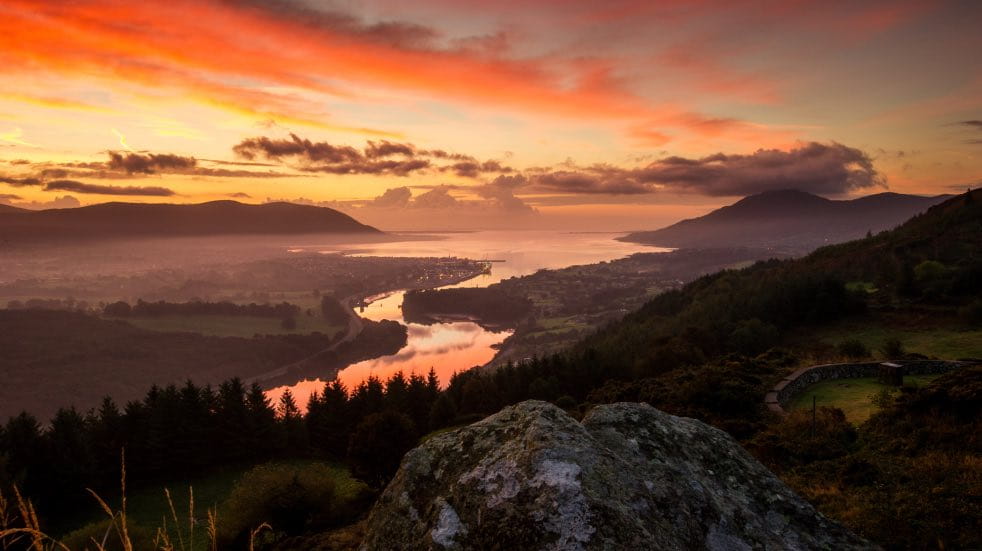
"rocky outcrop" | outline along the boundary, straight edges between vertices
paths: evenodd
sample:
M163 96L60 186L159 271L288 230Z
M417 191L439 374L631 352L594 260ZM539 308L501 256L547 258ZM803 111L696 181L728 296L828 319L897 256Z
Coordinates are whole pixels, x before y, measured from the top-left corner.
M644 404L622 403L595 407L580 423L550 403L531 401L515 405L472 425L433 437L408 454L371 514L363 549L500 549L504 550L681 549L739 550L764 549L868 549L874 547L818 513L739 446L729 435L696 420L672 416Z

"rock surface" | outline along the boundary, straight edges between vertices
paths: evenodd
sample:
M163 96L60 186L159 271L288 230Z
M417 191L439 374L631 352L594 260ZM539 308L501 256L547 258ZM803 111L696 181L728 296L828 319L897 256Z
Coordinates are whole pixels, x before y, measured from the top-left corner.
M550 403L529 401L508 408L473 425L433 437L406 455L400 469L370 514L363 550L463 549L502 550L683 549L736 550L767 549L874 549L839 525L823 517L747 453L729 435L696 420L671 416L644 404L623 403L600 406L590 411L581 423Z

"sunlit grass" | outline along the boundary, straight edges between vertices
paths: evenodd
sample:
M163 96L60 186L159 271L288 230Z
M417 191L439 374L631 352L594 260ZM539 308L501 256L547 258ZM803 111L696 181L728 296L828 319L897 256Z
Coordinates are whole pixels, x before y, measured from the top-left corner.
M817 406L829 406L841 409L851 423L859 424L867 420L876 410L872 397L885 388L895 394L900 391L894 387L881 384L874 376L867 378L841 379L820 382L808 387L792 400L790 409L808 409L812 407L813 397ZM904 377L904 385L924 386L941 375L935 374L929 375L909 375Z

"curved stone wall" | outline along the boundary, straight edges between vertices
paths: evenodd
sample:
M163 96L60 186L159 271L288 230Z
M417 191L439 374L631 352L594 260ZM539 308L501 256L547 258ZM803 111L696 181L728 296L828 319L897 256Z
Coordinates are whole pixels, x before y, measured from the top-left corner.
M870 377L878 376L879 367L883 362L861 362L857 363L826 364L800 368L781 380L765 397L765 403L770 411L780 414L785 414L785 406L804 389L816 383L827 380ZM929 360L890 361L903 366L905 375L939 374L970 365L976 362Z

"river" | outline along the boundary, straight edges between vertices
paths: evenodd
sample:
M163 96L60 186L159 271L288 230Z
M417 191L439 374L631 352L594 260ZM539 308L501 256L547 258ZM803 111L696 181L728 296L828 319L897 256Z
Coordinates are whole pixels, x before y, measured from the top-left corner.
M482 231L453 233L401 234L402 241L372 244L309 245L291 250L329 253L344 252L348 254L368 256L438 257L453 256L493 261L491 272L455 285L459 287L487 286L507 278L527 275L541 269L557 268L616 259L638 252L654 252L665 250L615 240L621 233L577 233L550 231ZM359 312L362 317L374 320L394 320L408 326L408 343L396 354L355 363L340 371L337 376L350 390L372 375L384 380L397 372L426 374L432 367L435 371L442 387L446 386L454 373L485 364L495 356L497 346L510 335L511 331L491 331L472 322L458 321L425 325L405 322L401 309L404 292L398 291L372 298ZM323 388L325 381L320 378L310 378L268 390L266 395L275 402L289 388L301 408L305 408L310 394Z

